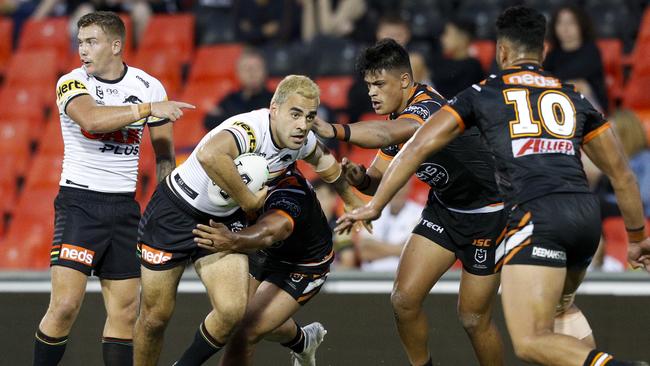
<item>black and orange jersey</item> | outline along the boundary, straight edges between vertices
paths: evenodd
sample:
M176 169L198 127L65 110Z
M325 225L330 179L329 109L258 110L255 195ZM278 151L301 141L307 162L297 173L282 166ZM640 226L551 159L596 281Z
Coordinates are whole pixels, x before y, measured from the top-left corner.
M550 193L569 192L590 192L580 158L580 146L607 129L609 125L601 114L594 109L590 103L569 84L563 84L555 77L534 64L524 64L501 71L477 85L473 85L460 93L443 108L453 113L462 127L470 129L475 125L479 128L496 161L498 183L505 200L511 204L518 204Z
M457 209L465 211L481 210L485 207L496 207L501 201L494 176L495 166L487 148L482 141L478 129L474 128L466 131L441 151L429 157L417 170L416 177L430 186L429 200L437 200L448 208ZM446 104L446 100L430 87L422 84L416 84L412 91L406 108L400 113L391 114L389 118L398 123L403 118L414 119L422 124L432 115ZM381 159L392 160L401 149L401 145L393 145L381 149L378 155Z
M303 176L295 169L290 169L281 177L276 178L271 184L270 191L263 207L264 213L273 210L285 216L292 222L293 230L289 237L282 241L275 243L270 247L262 250L262 254L267 256L275 263L282 263L288 266L299 267L301 271L318 270L329 266L333 259L332 231L313 189Z

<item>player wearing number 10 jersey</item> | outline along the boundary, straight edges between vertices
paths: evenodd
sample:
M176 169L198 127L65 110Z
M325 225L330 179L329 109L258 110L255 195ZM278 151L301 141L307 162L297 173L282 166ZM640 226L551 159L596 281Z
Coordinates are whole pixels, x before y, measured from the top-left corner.
M426 122L390 165L374 198L364 207L342 218L344 227L354 220L373 219L426 157L444 147L467 128L477 125L495 158L497 180L509 213L506 241L497 254L498 265L502 265L502 301L507 324L517 356L528 362L546 365L648 365L618 361L607 353L596 350L589 326L581 312L573 304L573 296L597 247L601 227L598 203L589 190L580 160L581 146L598 167L611 178L629 234L630 246L636 253L630 257L636 266L642 249L650 245L645 234L644 219L635 178L606 120L574 89L540 68L545 30L545 18L537 11L522 6L506 9L497 21L497 61L503 71L460 93Z

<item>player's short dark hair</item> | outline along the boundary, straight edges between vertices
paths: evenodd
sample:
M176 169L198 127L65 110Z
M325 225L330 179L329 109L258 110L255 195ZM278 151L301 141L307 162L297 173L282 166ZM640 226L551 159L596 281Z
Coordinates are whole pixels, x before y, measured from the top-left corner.
M92 25L97 25L108 35L119 37L123 42L125 39L126 32L124 23L116 13L108 11L97 11L85 15L80 18L77 23L78 28L86 27Z
M549 23L549 40L553 47L558 47L560 43L555 30L556 24L557 24L560 12L565 11L572 13L580 29L582 42L590 42L594 40L595 36L591 20L588 14L580 7L570 4L557 8L554 12Z
M528 51L535 52L543 52L544 40L546 32L546 20L543 14L536 10L525 6L514 6L506 9L498 18L496 22L497 39L504 38L519 45Z
M395 40L387 38L379 41L374 45L363 50L357 59L356 68L362 77L369 73L381 72L383 70L389 71L396 70L409 73L411 76L412 73L409 55L405 48L398 44Z

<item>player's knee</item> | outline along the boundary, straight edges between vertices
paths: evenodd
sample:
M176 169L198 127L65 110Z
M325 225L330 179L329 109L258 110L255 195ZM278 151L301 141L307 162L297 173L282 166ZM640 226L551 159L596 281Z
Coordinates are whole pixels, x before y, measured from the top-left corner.
M469 334L474 334L479 332L487 326L489 321L489 317L488 315L475 312L465 311L459 309L458 313L458 317L461 324L465 330Z
M162 306L156 307L145 307L141 307L141 308L138 320L142 327L144 327L148 333L161 333L165 328L171 317L172 313L172 308L168 309Z
M227 327L234 328L243 319L245 311L246 305L246 301L244 300L242 301L229 301L225 303L220 304L217 309L215 309L219 318Z
M407 291L405 291L398 289L393 289L391 296L391 302L394 312L398 314L410 313L420 310L421 304L417 298Z
M49 312L52 314L55 321L66 324L73 323L80 309L81 305L81 299L65 298L61 298L52 301Z
M522 360L531 363L536 361L536 351L537 347L536 336L527 336L525 337L521 337L518 339L513 339L513 345L514 351L517 357Z

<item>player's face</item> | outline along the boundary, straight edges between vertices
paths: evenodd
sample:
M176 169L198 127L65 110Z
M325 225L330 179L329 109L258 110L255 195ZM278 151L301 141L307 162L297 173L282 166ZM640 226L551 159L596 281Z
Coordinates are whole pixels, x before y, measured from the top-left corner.
M381 70L381 72L367 72L364 79L368 88L368 94L371 100L372 107L377 114L384 115L400 111L404 96L403 90L408 87L409 83L408 74L404 74L397 71L393 71Z
M288 97L286 101L281 105L273 104L271 106L272 128L274 140L281 148L287 148L296 150L302 147L312 126L317 113L318 104L318 99L309 99L295 93Z
M81 60L87 72L92 75L102 75L113 61L115 63L115 56L119 55L121 45L121 41L108 36L99 26L93 24L79 29L78 35L79 49L78 49Z

